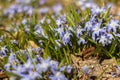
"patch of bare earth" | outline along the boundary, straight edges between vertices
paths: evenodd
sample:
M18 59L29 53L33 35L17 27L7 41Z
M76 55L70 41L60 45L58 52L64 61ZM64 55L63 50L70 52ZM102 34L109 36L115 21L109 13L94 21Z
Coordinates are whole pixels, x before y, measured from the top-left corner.
M78 76L77 80L120 80L120 75L118 74L120 74L118 70L118 66L116 60L114 58L110 59L104 59L100 64L100 62L97 58L93 57L89 57L89 58L83 60L80 56L78 57L74 55L71 55L72 63L73 61L73 66L76 71L77 76Z

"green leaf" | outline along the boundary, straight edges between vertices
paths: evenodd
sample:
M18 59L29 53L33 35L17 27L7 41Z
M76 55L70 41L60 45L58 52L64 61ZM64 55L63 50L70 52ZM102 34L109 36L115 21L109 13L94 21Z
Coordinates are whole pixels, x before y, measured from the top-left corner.
M111 7L109 7L104 16L103 19L106 19L108 16L111 10Z
M98 45L98 43L93 40L89 38L88 40L92 43L95 43L93 44Z
M115 52L116 46L116 44L113 40L113 43L110 48L109 52L111 55Z
M74 22L70 16L67 16L68 21L69 19L70 25L75 26Z

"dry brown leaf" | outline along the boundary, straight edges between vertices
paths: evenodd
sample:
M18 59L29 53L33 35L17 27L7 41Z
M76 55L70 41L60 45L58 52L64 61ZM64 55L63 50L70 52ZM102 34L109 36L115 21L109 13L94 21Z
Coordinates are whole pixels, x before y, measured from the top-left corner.
M36 42L32 41L28 41L29 44L34 48L38 48L38 45L34 43Z
M78 63L80 60L81 59L75 56L76 55L71 54L71 58L73 63L73 66L76 68L80 68L78 64Z
M106 59L100 64L105 65L109 65L114 64L112 65L117 65L117 63L115 59L116 58L111 58L113 59Z
M4 72L0 72L0 79L3 78L7 78L7 76Z
M21 35L22 35L22 31L20 30L16 32L15 32L13 36L16 38L17 38L18 34Z
M91 56L95 49L95 47L91 47L87 49L83 49L82 51L82 55L84 59L87 59Z

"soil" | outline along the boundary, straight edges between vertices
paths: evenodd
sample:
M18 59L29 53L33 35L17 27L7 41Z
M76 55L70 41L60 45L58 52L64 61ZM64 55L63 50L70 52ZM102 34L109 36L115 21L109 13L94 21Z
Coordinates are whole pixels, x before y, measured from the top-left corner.
M88 59L83 60L81 57L78 57L74 55L71 55L71 57L75 71L76 70L78 74L79 75L78 80L120 80L120 71L118 69L118 65L115 58L107 59L105 59L100 63L98 59L94 57L93 59L93 57ZM90 73L87 73L88 72Z

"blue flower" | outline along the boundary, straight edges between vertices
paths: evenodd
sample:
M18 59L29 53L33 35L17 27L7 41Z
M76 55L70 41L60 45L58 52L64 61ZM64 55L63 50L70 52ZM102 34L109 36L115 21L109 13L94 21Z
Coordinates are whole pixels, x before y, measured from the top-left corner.
M41 5L45 4L48 0L39 0L39 4Z
M23 66L26 70L30 70L34 68L34 64L33 66L31 59L28 59L26 63L25 62Z
M24 77L19 80L32 80L28 77Z
M86 65L82 67L82 71L83 70L85 74L89 74L91 71L87 65Z
M26 15L27 14L30 16L33 14L34 10L31 6L29 9L29 10L26 11Z
M92 39L95 40L97 35L98 36L99 36L102 29L100 28L101 24L101 22L100 22L96 24L95 24L92 29Z
M24 25L28 22L27 21L26 19L23 19L21 23Z
M17 3L22 4L28 4L33 0L15 0Z
M6 57L6 55L8 51L7 46L4 46L0 48L0 56L2 57Z
M16 44L17 46L18 42L17 40L11 40L9 41L13 44Z
M84 38L80 37L78 42L79 46L81 44L85 44L86 42Z
M56 29L54 30L58 32L57 33L61 36L59 37L63 37L65 33L64 27L59 27ZM57 35L56 33L55 35Z
M58 64L60 64L56 61L52 60L50 62L50 69L52 73L55 73L58 68Z
M42 76L36 71L29 71L29 76L30 80L36 80L36 78L42 78Z
M68 27L68 31L73 32L75 31L73 27L68 26L67 29Z
M49 9L48 7L44 7L40 9L39 12L39 13L44 14L48 13Z
M69 80L64 76L66 75L64 75L60 72L59 71L57 72L52 76L48 77L51 79L49 80Z
M67 69L67 73L71 73L72 67L71 65L68 65L66 69Z
M83 36L83 32L86 31L82 28L80 27L82 26L80 26L76 28L76 36L79 38L82 34Z
M71 47L72 45L72 44L70 40L70 39L72 35L72 33L68 32L66 32L62 38L63 43L64 45L69 44Z
M65 23L66 23L66 17L64 16L60 17L58 17L60 18L56 20L56 24L59 26Z
M118 66L117 69L117 74L120 74L120 66Z
M19 63L18 59L17 59L15 54L13 53L12 52L8 58L8 60L7 65L6 63L4 67L7 71L11 71L11 68L16 69L17 69L17 66Z
M90 30L91 32L93 24L91 21L89 21L85 23L85 28L87 32L88 30L88 34Z
M96 2L95 4L93 0L78 0L77 2L77 6L78 4L80 6L82 10L84 10L88 8L91 8L89 9L96 7L97 6Z
M42 37L48 38L45 34L43 28L42 28L38 25L36 25L34 29L35 30L34 33L38 36L44 36Z
M52 9L54 13L59 14L62 9L62 5L61 4L58 4L54 5Z
M28 74L26 73L30 70L26 70L23 65L18 64L20 65L15 67L17 68L12 67L13 69L11 72L17 75L22 77L26 77Z
M37 48L33 48L34 51L38 54L40 54L41 48L39 47Z
M9 63L12 67L12 68L16 69L18 64L21 62L17 59L15 54L13 53L11 53L8 59L8 65Z
M111 44L114 39L115 39L113 35L109 33L107 33L106 36L108 39L107 44Z
M98 6L91 9L92 14L97 16L98 15L103 12L104 14L106 10L104 9L106 8L99 8Z
M8 59L8 62L11 63L17 61L16 55L13 53L11 53Z
M97 38L98 42L102 44L103 46L107 45L107 40L108 40L106 35L101 35L101 36Z
M120 34L118 32L117 34L113 34L117 37L118 37L118 41L120 42Z
M4 14L5 16L9 16L10 18L13 17L16 12L16 10L20 7L16 5L11 5L9 8L4 10Z
M37 71L44 72L46 72L50 66L50 58L48 58L45 60L41 59L40 61L41 63L36 65L37 67Z
M59 72L65 71L66 67L67 66L62 66L59 71L61 71Z
M56 40L55 39L56 44L60 47L62 47L61 42L60 44L60 39Z
M111 32L112 31L116 33L116 31L119 25L117 20L112 20L107 24L107 28L108 32Z
M10 67L11 65L12 64L8 63L4 65L5 70L9 72L10 71Z

